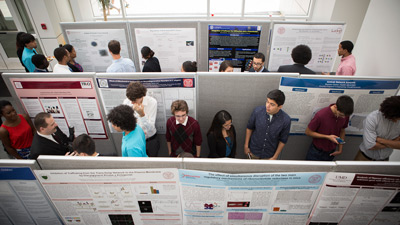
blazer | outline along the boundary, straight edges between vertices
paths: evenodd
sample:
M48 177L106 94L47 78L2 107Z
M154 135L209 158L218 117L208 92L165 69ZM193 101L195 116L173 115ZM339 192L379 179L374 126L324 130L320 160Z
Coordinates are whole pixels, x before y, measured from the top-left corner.
M161 72L161 70L160 66L159 61L156 57L152 57L148 59L144 65L142 72Z
M226 157L226 143L224 139L222 138L220 138L216 139L213 132L210 132L207 136L208 144L210 152L208 157L211 158L219 158ZM231 128L233 132L234 139L233 142L233 146L231 150L231 154L227 157L231 158L235 158L236 150L236 134L234 126L231 127Z
M54 134L61 143L56 143L44 137L40 136L36 133L33 138L31 149L30 158L33 159L37 159L39 155L65 155L69 150L68 146L69 140L67 136L57 127L57 131Z
M295 64L291 65L284 65L279 67L277 72L296 72L302 74L316 74L313 70L309 69L302 64Z
M250 72L255 72L255 70L252 66L249 71ZM264 67L265 68L261 71L264 72L270 72Z

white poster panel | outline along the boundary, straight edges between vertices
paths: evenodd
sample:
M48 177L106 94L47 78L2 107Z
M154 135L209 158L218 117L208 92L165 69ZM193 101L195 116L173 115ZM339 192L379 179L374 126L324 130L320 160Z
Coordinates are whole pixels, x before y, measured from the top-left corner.
M292 49L298 45L302 44L310 47L312 51L312 58L307 67L316 72L331 72L334 65L337 54L338 45L342 39L344 33L345 25L331 24L319 25L321 24L274 24L269 60L268 67L268 71L277 71L280 65L290 65L294 63L291 57Z
M196 28L154 28L150 29L140 28L136 28L135 31L136 41L140 66L140 71L142 71L145 61L142 57L141 52L142 47L147 46L151 48L155 52L154 56L158 58L162 72L180 72L181 70L182 63L186 61L196 61L196 47L197 43L196 36ZM136 69L139 73L139 68Z
M82 66L85 72L105 72L108 66L112 64L112 58L109 52L108 47L108 42L112 40L116 40L120 42L121 47L121 51L120 53L122 57L129 58L128 47L128 43L126 39L126 34L124 29L92 29L67 29L65 32L68 38L69 42L74 48L76 52L77 56L75 60Z

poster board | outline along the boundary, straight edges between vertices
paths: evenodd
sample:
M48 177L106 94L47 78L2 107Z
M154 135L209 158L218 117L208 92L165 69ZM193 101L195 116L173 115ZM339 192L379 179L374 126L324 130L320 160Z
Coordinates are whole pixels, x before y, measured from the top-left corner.
M291 55L292 49L298 45L302 44L307 45L312 49L312 58L307 65L308 68L316 72L328 72L332 71L337 55L338 46L341 41L346 27L344 23L312 23L278 22L273 24L269 56L268 67L268 71L277 71L280 65L289 65L294 64Z
M6 159L0 159L0 167L28 167L32 169L33 170L37 169L41 169L36 160L29 160L31 159L24 160Z

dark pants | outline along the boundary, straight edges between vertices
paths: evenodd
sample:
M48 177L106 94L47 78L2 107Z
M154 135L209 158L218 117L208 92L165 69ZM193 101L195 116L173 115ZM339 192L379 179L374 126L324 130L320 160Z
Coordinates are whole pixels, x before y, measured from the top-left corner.
M158 138L157 133L151 137L147 139L146 140L146 152L149 157L157 157L160 147L159 139Z
M316 148L314 145L315 144L311 144L306 157L306 160L321 161L332 161L334 158L334 156L331 156L329 155L335 151L335 149L328 152L321 149Z

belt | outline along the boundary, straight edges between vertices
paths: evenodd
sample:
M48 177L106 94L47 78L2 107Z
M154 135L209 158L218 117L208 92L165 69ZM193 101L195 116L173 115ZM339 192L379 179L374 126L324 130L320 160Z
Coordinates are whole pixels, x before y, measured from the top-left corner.
M331 153L335 151L336 149L331 150L327 151L326 151L322 149L318 148L312 143L313 146L315 150L316 150L320 152Z
M146 139L146 143L148 141L151 141L157 138L157 134L156 132L153 136Z
M364 153L363 151L359 150L364 157L371 161L388 161L388 158L384 159L380 160L382 159L375 159L371 158Z

